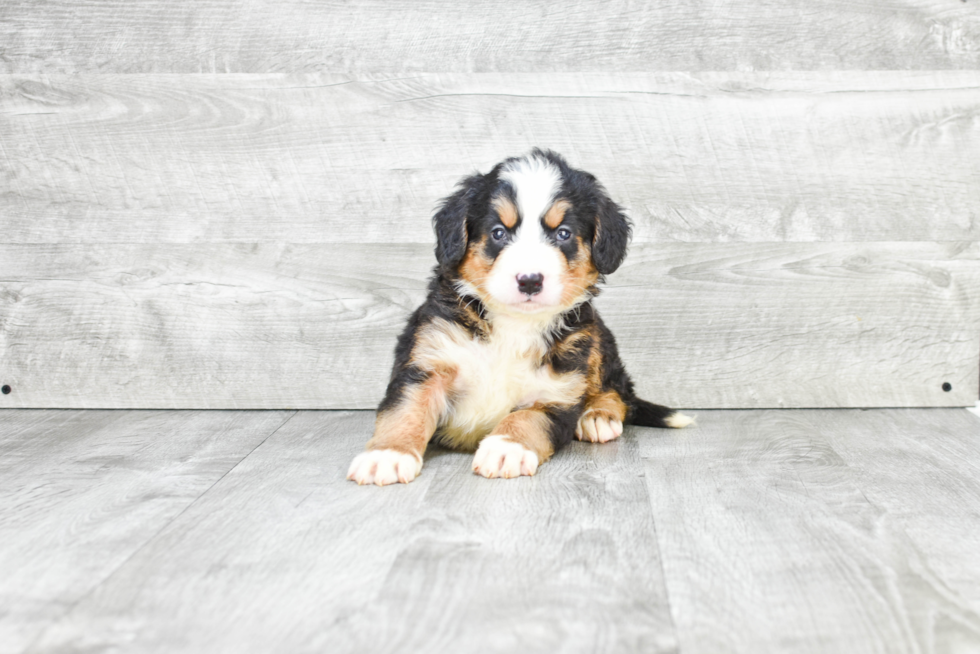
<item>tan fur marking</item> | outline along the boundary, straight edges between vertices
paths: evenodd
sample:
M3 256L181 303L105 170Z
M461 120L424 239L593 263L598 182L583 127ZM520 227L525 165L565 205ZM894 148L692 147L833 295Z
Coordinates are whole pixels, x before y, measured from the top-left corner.
M590 412L598 414L607 419L613 419L623 422L626 416L627 408L620 396L616 391L607 391L591 397L587 400L586 407L586 413Z
M594 396L602 393L602 365L603 361L597 335L594 333L590 332L593 342L589 355L587 363L587 388L586 392L587 396Z
M591 334L593 341L587 363L587 383L585 409L583 415L593 413L608 420L625 421L627 407L618 392L613 390L603 391L602 386L602 377L603 359L597 333L593 332Z
M446 407L446 380L444 375L437 374L417 386L406 389L403 400L394 408L378 413L373 437L367 443L366 449L371 450L389 449L415 456L421 460L429 440L435 431L439 417Z
M479 241L470 243L459 270L461 277L479 290L481 295L485 295L485 283L490 273L493 263L485 254L486 237L482 237Z
M497 212L503 225L505 225L508 229L512 229L517 224L518 214L517 209L509 199L503 196L498 196L492 200L492 205Z
M554 355L560 357L579 348L581 343L586 340L591 341L594 337L589 329L584 329L573 333L553 346L551 352Z
M553 229L557 228L562 222L567 211L572 206L571 203L566 200L559 200L553 203L546 213L544 219L545 224L550 228Z
M578 244L578 253L562 276L563 289L561 300L562 306L570 307L579 302L591 287L595 285L598 279L598 273L592 261L591 252L580 237L576 237Z
M549 419L539 408L533 408L516 411L508 415L498 424L492 433L506 436L508 440L519 443L537 455L539 464L548 460L554 452L548 433Z

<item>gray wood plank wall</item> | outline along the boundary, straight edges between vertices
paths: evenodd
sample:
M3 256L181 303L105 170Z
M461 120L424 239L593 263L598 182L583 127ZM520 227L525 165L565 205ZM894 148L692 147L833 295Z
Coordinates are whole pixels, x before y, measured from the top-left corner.
M4 324L7 376L25 382L3 401L12 406L36 406L65 403L78 407L307 408L336 407L371 408L382 395L391 365L393 344L406 316L422 300L432 255L428 244L361 244L64 244L0 246L0 277L6 285ZM976 363L980 357L978 302L980 243L678 244L636 246L613 284L597 300L644 395L682 407L742 407L972 405L976 397Z
M559 12L553 5L459 7L447 3L399 4L224 3L130 3L96 0L87 4L7 2L0 11L0 383L12 387L1 407L371 408L381 396L396 332L419 300L431 258L430 211L460 176L536 146L554 148L599 177L636 222L633 252L600 301L644 395L685 408L973 405L980 389L980 8L976 3L918 1L910 4L744 3L696 11L677 2L641 8L627 3L578 3Z
M868 70L977 68L980 63L980 15L976 3L959 0L880 0L856 4L829 0L760 0L756 2L691 3L680 0L641 4L626 0L576 0L564 3L535 0L518 4L502 0L472 4L450 0L326 2L264 0L245 4L232 0L150 0L138 3L121 0L52 0L41 5L31 0L5 0L0 18L0 72L96 72L239 73L346 71L361 73L528 71Z
M363 81L343 75L0 75L0 100L7 192L0 195L0 209L5 217L4 242L432 242L428 219L436 200L448 194L461 176L537 145L554 148L599 177L636 220L636 242L980 240L980 168L977 164L980 71L929 73L867 72L809 73L418 75L391 80Z

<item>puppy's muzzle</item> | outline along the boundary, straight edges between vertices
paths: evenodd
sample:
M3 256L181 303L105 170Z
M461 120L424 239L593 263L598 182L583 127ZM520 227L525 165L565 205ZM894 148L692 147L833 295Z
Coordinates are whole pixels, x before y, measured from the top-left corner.
M539 273L532 273L534 274L517 275L517 284L521 293L531 296L541 292L543 285L543 275Z

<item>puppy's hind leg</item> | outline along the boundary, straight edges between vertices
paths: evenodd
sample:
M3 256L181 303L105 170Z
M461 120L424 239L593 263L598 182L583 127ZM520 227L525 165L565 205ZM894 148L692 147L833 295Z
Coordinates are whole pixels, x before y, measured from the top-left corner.
M393 405L379 409L376 420L374 435L367 444L366 451L355 457L348 471L347 479L355 481L359 484L374 484L381 486L398 482L409 483L421 472L424 451L437 426L440 417L446 409L446 392L444 382L438 377L431 377L423 382L407 386L402 390L400 399Z

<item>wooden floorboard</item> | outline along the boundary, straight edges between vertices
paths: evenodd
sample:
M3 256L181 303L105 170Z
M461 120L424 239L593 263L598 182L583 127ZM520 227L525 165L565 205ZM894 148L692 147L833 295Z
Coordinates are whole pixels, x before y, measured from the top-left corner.
M937 600L937 609L960 605L980 614L980 567L977 556L980 546L980 420L966 412L898 410L831 414L821 425L821 432L847 465L859 475L862 489L868 498L887 512L900 526L918 551L915 567L944 598L949 598L952 604ZM949 620L952 625L962 618L960 609L949 616L940 614L932 617Z
M133 651L271 652L340 651L317 639L323 632L348 633L347 624L377 597L400 546L411 538L421 502L434 475L424 474L414 484L384 489L358 487L344 479L350 459L361 450L373 422L370 413L340 414L309 412L298 414L184 514L127 563L126 569L105 583L37 643L32 651L51 652L80 649ZM377 625L368 633L351 636L376 637Z
M975 581L980 563L980 482L976 473L980 459L980 423L963 410L797 411L704 412L697 429L640 436L670 600L681 652L966 652L980 649L980 618Z
M282 425L283 414L154 412L4 412L2 456L4 496L0 568L17 572L3 579L2 651L413 652L523 651L544 652L911 652L972 652L980 648L980 420L963 410L734 411L701 412L698 427L680 431L631 429L615 444L570 446L544 465L534 479L486 480L470 473L470 454L431 450L421 477L409 486L359 487L343 479L350 459L363 447L373 420L368 412L300 412ZM251 454L235 466L236 457L214 454L216 480L188 474L185 442L191 438ZM155 530L140 539L132 535L149 515L156 515ZM92 476L102 479L98 492L70 492ZM133 546L124 551L110 536L126 532ZM46 461L33 464L32 447L48 453ZM10 489L19 489L26 501L12 505Z
M376 605L359 617L357 628L362 633L381 628L390 651L494 652L674 652L676 645L656 544L656 531L650 510L636 440L628 439L605 448L576 443L557 454L535 477L516 480L486 480L471 473L471 455L441 452L410 542L402 545ZM372 640L362 638L354 651L370 650Z
M294 418L106 582L45 635L32 651L98 650L243 652L247 651L428 652L497 651L519 647L524 652L672 652L675 644L657 553L655 532L633 440L602 448L579 445L559 454L543 474L531 479L489 481L471 474L470 455L432 451L420 479L411 485L385 488L359 487L343 479L348 463L370 434L372 414L304 412Z
M292 412L211 412L0 410L0 653L21 652L49 626L101 584L163 528L277 429Z

